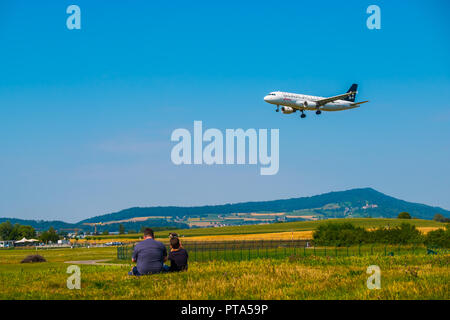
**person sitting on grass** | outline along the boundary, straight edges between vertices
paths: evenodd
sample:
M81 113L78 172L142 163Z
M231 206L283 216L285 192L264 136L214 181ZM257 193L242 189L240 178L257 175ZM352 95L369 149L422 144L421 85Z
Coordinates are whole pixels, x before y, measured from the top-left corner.
M152 228L146 228L144 231L144 240L140 242L135 246L134 251L132 257L132 261L137 263L128 274L131 275L137 275L135 276L143 275L159 273L165 271L165 267L164 262L167 261L167 252L166 248L164 244L158 241L154 240L154 234Z
M169 255L169 259L171 264L170 267L169 271L171 272L186 271L188 267L188 254L186 250L182 247L179 238L176 236L170 238L170 243L171 249Z

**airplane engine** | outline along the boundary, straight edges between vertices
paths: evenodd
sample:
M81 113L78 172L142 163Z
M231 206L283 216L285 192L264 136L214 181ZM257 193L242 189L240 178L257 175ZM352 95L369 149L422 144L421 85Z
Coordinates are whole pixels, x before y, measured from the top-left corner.
M317 104L316 102L310 101L305 101L304 104L305 108L316 108Z
M296 110L291 107L283 106L282 108L281 106L281 111L285 114L290 114L296 111Z

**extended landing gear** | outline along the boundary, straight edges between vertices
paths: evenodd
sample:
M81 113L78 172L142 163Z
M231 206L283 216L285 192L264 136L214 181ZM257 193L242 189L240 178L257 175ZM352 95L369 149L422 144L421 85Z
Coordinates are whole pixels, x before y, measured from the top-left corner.
M301 118L305 118L306 116L306 115L302 109L301 111L301 115L300 116Z
M320 115L321 113L320 109L319 111L318 109L316 112L317 115Z
M279 112L279 105L277 105L277 109L274 111Z

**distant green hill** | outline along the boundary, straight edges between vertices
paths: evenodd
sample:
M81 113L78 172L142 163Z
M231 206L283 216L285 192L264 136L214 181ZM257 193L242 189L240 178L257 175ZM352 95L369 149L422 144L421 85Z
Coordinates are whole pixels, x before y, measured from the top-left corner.
M69 229L80 228L80 225L76 223L75 224L71 223L67 223L62 221L55 221L33 220L28 220L12 218L0 218L0 223L2 223L6 221L10 221L13 224L27 225L31 226L37 230L48 230L52 225L55 229L59 230L64 229Z
M222 205L189 207L136 207L127 209L117 212L94 217L80 222L85 223L113 221L133 218L136 217L159 216L202 216L210 214L220 214L224 215L234 213L269 212L292 212L298 210L302 210L309 209L325 218L366 217L376 217L393 218L403 211L409 212L412 217L424 219L432 219L435 214L439 213L445 216L450 216L450 212L441 208L429 206L422 204L408 202L391 197L377 191L371 188L363 188L337 192L332 192L310 197L293 198L289 199L269 201L248 202ZM369 205L365 210L363 207Z
M88 231L92 231L92 226L85 225L85 223L93 223L117 221L140 217L155 217L159 216L170 217L169 219L154 218L150 220L137 222L122 222L128 230L133 229L138 232L141 226L185 228L186 217L204 217L208 215L220 215L224 217L237 213L255 213L286 212L296 214L313 215L322 219L339 218L363 218L367 217L380 218L396 218L399 213L403 211L409 212L412 217L430 220L438 213L450 218L450 212L441 208L400 200L386 195L371 188L362 188L351 190L327 193L310 197L305 197L268 201L249 202L208 206L184 207L169 206L147 207L136 207L94 217L73 224L60 221L45 221L25 220L9 218L0 218L0 223L9 219L12 223L18 223L32 226L38 230L45 230L52 226L57 229L65 229L78 228ZM111 231L118 231L119 222L98 227L98 232L107 229Z
M90 232L95 229L91 226L80 223L68 223L61 221L28 220L19 219L13 218L0 218L0 223L4 222L9 221L13 224L27 225L32 226L35 230L39 231L43 231L47 230L52 227L59 231L73 232L77 229L82 230L86 232ZM97 227L97 231L100 233L105 230L112 231L119 231L119 225L122 224L127 231L132 230L139 232L142 226L148 226L150 222L143 221L141 222L130 222L116 223ZM187 224L181 223L170 222L163 219L152 219L151 224L152 227L181 228L186 228L190 227Z

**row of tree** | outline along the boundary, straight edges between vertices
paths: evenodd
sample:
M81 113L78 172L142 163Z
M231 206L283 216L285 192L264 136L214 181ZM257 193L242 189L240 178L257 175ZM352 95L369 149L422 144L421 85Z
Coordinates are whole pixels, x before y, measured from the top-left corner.
M367 230L361 227L357 227L351 223L327 223L319 226L313 234L314 243L318 245L337 246L346 246L360 244L371 244L375 243L386 244L425 244L431 246L450 247L450 227L448 224L445 229L438 229L430 232L424 236L414 225L407 223L403 223L399 226L387 228L380 228L373 230Z
M32 226L22 225L17 223L13 225L10 221L6 221L0 224L0 240L19 240L23 238L31 239L37 237L36 230ZM49 230L43 232L39 234L38 239L43 242L47 243L50 241L54 243L60 239L60 236L53 227L50 227Z
M447 218L441 214L435 214L433 218L434 221L446 223L450 222L450 218ZM407 212L401 212L398 216L397 218L400 219L412 219L411 215Z
M450 222L450 218L447 218L445 217L441 214L435 214L434 218L433 219L434 221L448 223Z
M17 223L13 225L10 221L7 221L0 224L0 239L3 240L19 240L25 237L29 239L32 238L36 237L36 232L34 228L30 226L21 225Z
M119 234L126 234L124 233L131 234L135 234L139 233L135 230L133 229L128 229L128 231L126 231L125 226L122 224L120 224L119 227ZM160 231L167 230L171 230L179 228L179 226L174 225L172 226L168 226L156 227L152 226L153 231ZM150 226L142 225L139 231L141 233L143 233L146 228L150 228L148 227ZM100 234L105 235L109 235L109 230L107 229Z

